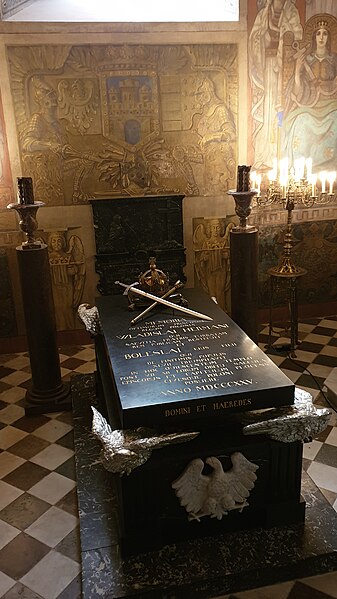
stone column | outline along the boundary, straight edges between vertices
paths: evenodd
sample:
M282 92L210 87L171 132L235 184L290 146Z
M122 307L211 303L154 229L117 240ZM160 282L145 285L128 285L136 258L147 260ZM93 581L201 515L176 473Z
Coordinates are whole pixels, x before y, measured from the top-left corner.
M258 230L253 227L249 227L244 233L238 228L233 228L230 233L230 252L231 274L231 317L246 333L256 344L258 341L258 322L257 318L258 300Z
M28 345L32 377L32 386L27 390L25 410L26 415L31 415L65 410L71 408L70 386L62 382L59 356L57 342L55 315L48 255L48 247L41 243L41 247L33 249L25 249L21 246L16 248L19 269Z
M20 218L19 224L21 229L25 234L26 240L16 248L19 269L27 338L32 376L32 384L26 394L25 414L30 415L66 410L71 408L70 385L62 382L57 340L55 314L47 246L35 239L34 234L38 226L36 218L36 214L39 207L44 206L44 202L34 202L32 179L28 177L21 177L17 179L18 187L18 203L9 204L8 208L16 211Z
M230 236L231 291L231 317L246 333L254 342L258 344L258 323L257 319L258 299L258 229L247 224L247 219L251 212L251 201L258 191L250 189L250 166L243 165L238 167L237 186L237 191L232 190L227 192L234 197L236 213L240 221L238 226L231 229Z

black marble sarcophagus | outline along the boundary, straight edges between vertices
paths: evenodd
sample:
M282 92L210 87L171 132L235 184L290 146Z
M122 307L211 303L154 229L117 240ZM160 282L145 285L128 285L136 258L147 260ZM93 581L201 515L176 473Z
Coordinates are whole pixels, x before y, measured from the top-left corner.
M103 331L96 337L97 389L100 410L114 429L123 429L126 439L130 428L141 443L126 447L125 452L135 452L141 446L139 464L123 471L129 474L112 474L119 499L119 519L122 549L125 553L141 551L184 539L245 529L303 522L305 507L300 495L302 447L301 441L288 443L272 440L266 435L245 436L241 416L248 411L291 405L294 401L294 385L224 312L209 297L197 290L184 290L184 296L189 300L189 307L211 317L210 321L189 317L174 310L158 307L147 320L132 327L125 297L103 297L96 299ZM144 458L143 436L164 436L181 432L199 433L186 442L158 446L156 439Z

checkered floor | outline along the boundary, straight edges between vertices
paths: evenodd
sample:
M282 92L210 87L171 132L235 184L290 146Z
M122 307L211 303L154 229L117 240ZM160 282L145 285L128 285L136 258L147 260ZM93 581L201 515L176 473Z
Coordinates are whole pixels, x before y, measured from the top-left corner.
M30 370L28 353L0 355L0 597L8 599L78 599L81 595L79 530L73 443L72 416L69 412L26 418L22 405L25 392L30 383ZM311 392L316 403L326 405L317 385L322 388L326 377L337 364L337 317L299 324L301 344L297 352L296 363L284 354L276 352L269 354L296 385ZM334 412L329 427L313 442L304 446L304 467L337 512L337 418ZM320 599L337 598L337 572L298 581L294 581L232 595L230 599ZM95 359L93 345L60 348L61 372L64 380L69 380L72 372L89 373L95 371ZM260 338L262 349L268 340L267 329L263 329ZM305 370L308 366L316 381Z

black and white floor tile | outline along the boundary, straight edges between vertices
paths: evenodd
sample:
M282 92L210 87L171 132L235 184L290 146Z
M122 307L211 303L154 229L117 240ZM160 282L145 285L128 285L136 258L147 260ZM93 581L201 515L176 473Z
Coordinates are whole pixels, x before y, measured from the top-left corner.
M74 453L72 415L69 411L26 418L24 414L23 401L30 379L29 357L27 353L0 355L0 597L6 599L79 599L81 595L81 578L79 528ZM297 386L311 392L317 404L326 405L324 397L320 391L332 369L337 366L337 317L302 322L299 326L300 345L296 352L296 358L291 359L284 353L273 351L268 354ZM328 428L315 440L304 446L303 467L337 512L337 416L333 412ZM337 572L225 596L232 599L337 599ZM69 380L72 373L89 373L95 370L94 345L60 347L61 372L64 380ZM268 330L263 328L260 335L260 344L263 349L268 341Z

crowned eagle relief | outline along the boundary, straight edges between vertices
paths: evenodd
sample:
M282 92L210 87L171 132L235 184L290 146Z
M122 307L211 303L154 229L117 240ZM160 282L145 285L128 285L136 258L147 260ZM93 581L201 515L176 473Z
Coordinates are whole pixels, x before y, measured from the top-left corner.
M255 484L257 477L255 473L259 466L247 460L243 454L239 452L231 454L232 468L225 472L219 459L215 457L208 457L204 462L212 468L212 472L206 475L202 473L205 465L202 459L198 458L191 461L183 472L172 484L181 506L185 508L188 514L188 520L196 520L200 522L200 517L207 516L220 520L232 510L237 509L241 510L248 505L247 499Z

